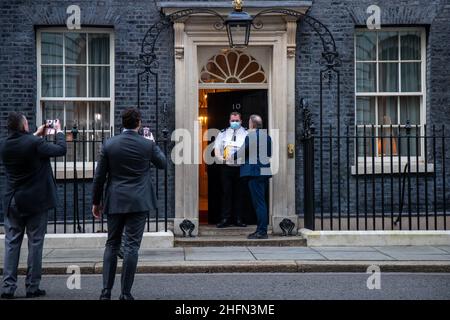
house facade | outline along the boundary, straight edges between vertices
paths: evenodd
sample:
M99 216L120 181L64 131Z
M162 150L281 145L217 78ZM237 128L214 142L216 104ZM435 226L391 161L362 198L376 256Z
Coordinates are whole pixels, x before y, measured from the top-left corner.
M212 224L217 215L217 168L197 161L197 156L206 150L209 139L200 139L208 128L224 129L229 111L241 111L246 122L250 113L262 114L275 141L276 151L268 196L272 229L277 233L305 226L305 212L314 213L314 229L396 229L395 217L409 229L447 229L447 213L450 201L449 131L445 127L450 120L450 0L386 1L323 0L303 1L244 1L244 10L255 18L247 48L231 49L226 29L216 25L233 10L231 1L77 1L23 1L5 0L0 6L0 136L7 136L6 119L9 111L23 111L33 126L55 118L63 120L70 143L68 158L52 161L61 202L53 217L56 222L75 221L74 209L86 225L90 224L90 186L101 141L120 132L120 112L128 106L139 106L147 125L170 155L181 140L175 132L181 128L190 134L191 140L184 140L181 163L172 160L167 173L154 173L154 182L157 186L160 210L150 215L152 219L167 217L177 236L183 234L183 222L189 221L193 226L192 234L196 236L201 225ZM0 192L5 186L4 168L0 167ZM196 14L183 15L180 10L192 10ZM324 52L337 54L328 60ZM312 147L305 142L313 136Z

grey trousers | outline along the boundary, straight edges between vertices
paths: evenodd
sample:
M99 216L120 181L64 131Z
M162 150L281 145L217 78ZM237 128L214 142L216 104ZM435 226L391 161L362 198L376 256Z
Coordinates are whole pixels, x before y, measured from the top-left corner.
M121 278L121 288L122 294L130 294L134 279L138 261L138 253L141 243L145 227L147 212L141 212L137 213L115 214L109 214L107 218L108 232L108 239L105 246L103 270L103 288L110 290L113 288L116 273L118 256L122 241L122 236L124 236L123 247L123 264Z
M4 216L5 240L5 247L3 279L3 292L13 294L17 288L17 272L19 261L22 242L26 231L28 239L28 250L27 271L25 283L27 292L33 293L38 289L40 284L42 271L42 259L44 240L47 229L47 222L48 216L47 212L30 215L24 215L12 204L8 215Z

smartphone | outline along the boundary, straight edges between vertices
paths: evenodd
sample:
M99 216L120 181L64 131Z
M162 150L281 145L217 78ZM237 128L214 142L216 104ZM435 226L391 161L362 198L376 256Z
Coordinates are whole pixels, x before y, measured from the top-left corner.
M46 131L45 129L45 134L48 135L53 135L57 132L56 131L54 127L57 120L46 120L45 125Z
M154 140L152 133L150 132L150 128L146 127L144 127L143 130L143 137L149 140L155 141Z

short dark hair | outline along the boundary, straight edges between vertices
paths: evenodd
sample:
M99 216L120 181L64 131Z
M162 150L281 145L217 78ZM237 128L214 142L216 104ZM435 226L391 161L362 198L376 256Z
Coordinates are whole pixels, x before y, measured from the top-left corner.
M121 115L122 117L122 126L126 129L135 129L139 127L139 123L141 120L141 114L139 110L137 108L133 107L129 107L123 111Z
M7 119L7 129L10 131L22 131L23 129L25 117L23 113L12 111L14 112L10 112Z
M232 116L239 116L240 119L242 119L242 117L240 113L238 112L233 112L230 114L230 118Z
M250 116L250 121L251 119L252 123L256 129L262 129L263 127L263 123L262 118L258 115L254 114Z

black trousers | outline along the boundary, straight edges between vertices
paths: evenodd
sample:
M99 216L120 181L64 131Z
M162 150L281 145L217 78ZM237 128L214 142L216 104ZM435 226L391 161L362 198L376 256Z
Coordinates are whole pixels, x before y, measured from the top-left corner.
M103 282L104 289L112 290L116 273L118 255L122 241L122 236L126 237L124 240L123 264L121 278L121 290L123 294L130 294L134 279L138 261L138 253L142 240L146 222L147 212L141 212L137 213L115 214L109 214L107 218L108 232L108 239L106 243L104 255Z
M227 220L231 222L239 220L242 220L242 192L243 188L241 179L240 178L240 167L234 167L226 165L222 165L221 172L222 194L222 220Z

